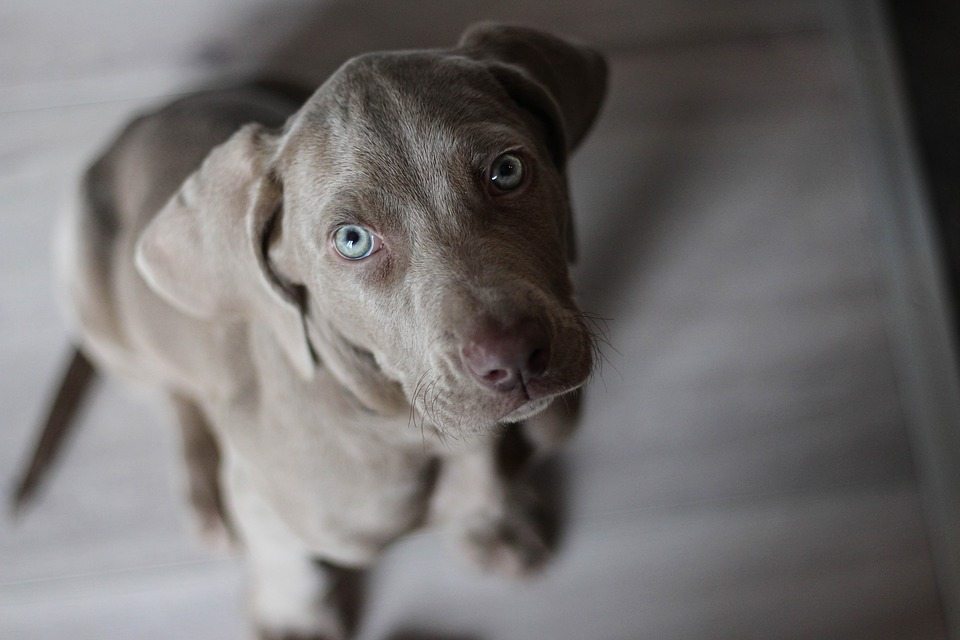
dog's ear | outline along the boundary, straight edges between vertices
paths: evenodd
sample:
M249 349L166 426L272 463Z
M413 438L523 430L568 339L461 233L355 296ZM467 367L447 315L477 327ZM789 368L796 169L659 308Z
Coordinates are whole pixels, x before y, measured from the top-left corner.
M530 112L542 122L546 130L548 148L557 167L563 171L568 156L582 141L600 111L606 93L607 81L607 65L602 55L593 49L533 29L489 23L480 23L469 28L462 36L458 46L463 54L484 63L518 106ZM569 218L564 222L568 258L572 263L576 254L573 220Z
M602 55L593 49L534 29L490 23L480 23L469 28L460 39L459 48L468 56L488 63L490 70L505 87L513 99L522 107L529 110L546 122L552 151L561 168L569 153L579 145L598 114L606 93L607 65Z
M278 139L258 124L244 126L226 142L215 148L148 225L138 240L135 259L138 271L156 293L185 313L205 319L242 317L266 323L299 373L308 379L314 370L314 355L304 327L303 304L297 288L283 281L272 271L266 253L272 230L279 221L282 203L282 186L268 168Z

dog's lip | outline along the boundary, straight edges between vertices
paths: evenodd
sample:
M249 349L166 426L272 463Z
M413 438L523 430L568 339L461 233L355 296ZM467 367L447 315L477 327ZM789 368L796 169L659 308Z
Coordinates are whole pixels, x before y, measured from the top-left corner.
M549 372L543 376L533 378L524 382L523 390L528 400L535 401L542 398L558 396L574 390L584 385L587 381L588 373L570 375L569 373L559 373L554 371L553 373Z
M569 384L559 384L554 380L540 379L536 378L531 380L524 381L519 388L513 391L507 405L508 409L504 412L505 416L519 412L527 406L542 403L547 403L557 397L580 387L585 381Z
M497 419L497 423L503 423L516 422L522 420L531 416L546 408L555 397L554 395L546 395L532 399L526 399Z
M582 387L586 382L586 376L584 379L574 383L559 385L554 381L536 379L530 381L523 386L523 395L512 403L512 407L499 418L497 422L508 422L521 420L539 412L557 398Z
M432 360L432 369L442 369L446 374L437 380L447 384L450 395L459 396L454 391L459 389L464 402L473 407L472 412L474 416L488 416L478 420L476 427L523 420L539 412L556 398L582 387L589 378L589 368L583 371L567 370L569 363L565 361L550 369L543 375L524 380L522 385L506 393L478 386L466 370L462 360L456 352L446 349L439 352L439 360ZM441 413L455 419L469 417L461 414L455 401L451 406L445 402ZM419 412L421 408L413 395L408 395L408 401ZM415 380L421 381L428 374L421 373ZM421 389L421 384L417 383L413 389Z

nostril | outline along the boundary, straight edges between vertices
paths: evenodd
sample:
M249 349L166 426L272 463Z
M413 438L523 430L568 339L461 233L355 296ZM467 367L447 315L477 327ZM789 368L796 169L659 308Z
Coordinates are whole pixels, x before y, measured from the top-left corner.
M497 384L502 382L511 375L506 369L495 369L490 371L489 371L482 376L483 380L491 384Z
M535 376L541 375L546 371L549 360L549 350L546 348L536 348L531 352L527 362L526 370L530 375Z

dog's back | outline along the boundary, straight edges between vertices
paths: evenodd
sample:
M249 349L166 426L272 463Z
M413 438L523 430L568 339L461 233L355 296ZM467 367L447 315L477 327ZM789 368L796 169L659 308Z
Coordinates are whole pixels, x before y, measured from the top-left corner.
M190 353L163 339L166 332L190 333L186 325L198 325L156 297L137 274L133 261L136 237L187 177L200 165L212 148L228 139L241 126L252 121L277 128L309 97L309 92L282 82L257 81L237 88L199 93L175 101L133 120L90 166L81 179L76 206L66 215L59 230L58 269L68 312L75 322L75 334L80 340L64 372L30 460L16 486L12 506L18 510L29 501L54 461L97 370L93 363L129 378L152 378L152 383L169 384L176 378L177 360ZM149 332L150 323L136 322L136 316L160 314L166 321L156 325L167 330ZM143 348L154 357L142 358Z

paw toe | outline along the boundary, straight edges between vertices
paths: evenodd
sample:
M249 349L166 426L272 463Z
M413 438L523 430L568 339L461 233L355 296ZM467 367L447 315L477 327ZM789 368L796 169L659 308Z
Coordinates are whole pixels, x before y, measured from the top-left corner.
M483 571L495 573L513 578L518 578L530 575L542 567L549 556L549 550L542 535L532 523L524 520L493 522L481 527L474 528L466 532L463 541L467 557Z

